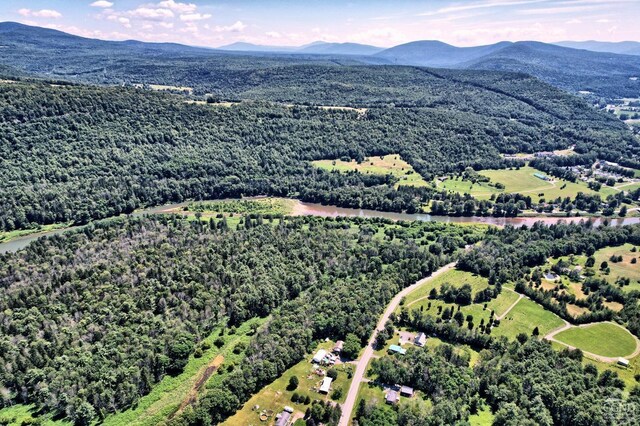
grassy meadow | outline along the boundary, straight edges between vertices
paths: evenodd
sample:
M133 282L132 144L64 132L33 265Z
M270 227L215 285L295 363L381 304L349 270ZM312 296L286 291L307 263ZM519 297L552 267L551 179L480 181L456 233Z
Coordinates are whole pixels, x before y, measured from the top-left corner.
M518 334L523 333L530 336L535 327L538 327L540 336L544 336L553 330L559 328L564 324L563 320L553 313L544 309L542 306L528 299L522 298L515 306L500 322L500 325L492 329L492 335L499 336L505 336L510 339L514 339Z
M557 334L554 339L566 344L597 355L609 357L621 357L630 355L636 350L636 341L632 335L625 329L619 326L609 323L599 323L583 327L575 327Z
M340 160L323 160L313 161L312 165L319 168L331 171L337 171L344 172L357 171L363 174L384 175L391 175L399 179L396 187L401 185L414 186L425 186L429 185L413 168L413 167L396 154L389 154L391 155L372 157L366 158L362 163L358 163L354 160L347 162Z

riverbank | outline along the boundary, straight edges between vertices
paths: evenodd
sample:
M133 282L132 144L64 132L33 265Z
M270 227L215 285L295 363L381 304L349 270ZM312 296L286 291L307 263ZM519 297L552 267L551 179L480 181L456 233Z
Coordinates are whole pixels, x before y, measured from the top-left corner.
M461 225L478 224L502 227L509 225L516 227L531 226L535 223L540 222L549 225L561 222L578 222L584 220L589 220L596 226L606 223L612 226L620 226L640 223L640 217L610 218L601 217L565 216L510 217L446 216L436 216L423 213L410 214L406 213L385 212L373 210L348 208L304 202L296 199L284 198L272 198L283 202L288 208L284 215L297 216L343 217L382 218L398 221L431 221ZM24 248L33 241L41 237L58 234L68 230L81 228L74 226L69 227L66 223L65 224L47 225L52 229L33 232L0 242L0 253L14 252ZM146 208L137 210L131 215L136 216L152 214L172 214L193 215L197 212L184 210L195 201L184 202ZM231 201L238 201L237 200L218 200L202 201L205 203ZM268 199L268 197L248 197L244 200Z

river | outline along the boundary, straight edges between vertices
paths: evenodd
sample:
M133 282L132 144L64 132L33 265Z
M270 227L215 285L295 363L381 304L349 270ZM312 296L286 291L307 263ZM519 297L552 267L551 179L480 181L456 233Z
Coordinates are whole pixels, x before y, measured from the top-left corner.
M524 217L508 218L435 216L427 214L416 214L385 212L363 209L344 208L304 202L294 199L295 203L291 216L297 216L344 217L385 218L397 221L431 221L445 223L475 223L499 226L512 225L518 227L526 225L530 226L540 221L546 224L553 224L561 221L568 222L575 222L587 219L583 217L549 217L537 218ZM71 229L77 229L81 227L70 227L72 228L60 229L46 232L36 233L17 238L0 244L0 253L15 252L25 247L33 241L41 237L59 234ZM191 202L185 202L143 209L132 214L134 216L153 214L179 213ZM630 218L616 218L608 219L610 226L619 226L640 223L640 216ZM597 226L603 223L604 219L600 218L592 218L593 224Z

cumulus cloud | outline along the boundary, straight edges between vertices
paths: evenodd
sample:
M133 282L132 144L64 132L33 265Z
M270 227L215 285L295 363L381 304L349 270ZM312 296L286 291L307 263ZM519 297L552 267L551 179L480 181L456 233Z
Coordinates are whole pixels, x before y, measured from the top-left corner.
M91 7L105 8L109 8L113 6L114 3L106 0L97 0L90 4Z
M63 16L59 11L48 9L34 10L23 8L18 10L18 13L23 16L28 17L51 18L59 18Z
M217 32L241 32L247 27L244 23L240 21L236 21L234 24L227 26L216 26L214 30Z
M155 8L142 6L128 12L130 16L147 20L161 20L170 19L174 17L175 15L172 10L164 8Z
M184 22L188 22L195 21L203 20L211 18L212 14L191 13L189 14L184 14L180 15L180 20Z
M184 14L196 12L195 11L197 7L194 3L183 3L177 2L173 0L166 0L160 1L157 5L158 7L165 8L169 9L177 13Z

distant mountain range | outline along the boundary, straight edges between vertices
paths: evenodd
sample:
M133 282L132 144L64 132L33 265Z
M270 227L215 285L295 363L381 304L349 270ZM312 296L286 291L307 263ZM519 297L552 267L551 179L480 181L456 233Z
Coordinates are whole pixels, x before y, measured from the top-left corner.
M256 45L240 42L214 49L170 43L149 43L137 41L105 41L85 38L54 30L8 22L0 23L0 64L31 73L78 78L86 72L96 73L107 64L111 67L117 66L116 58L125 58L131 62L167 60L190 60L197 57L211 58L229 55L261 56L277 63L301 63L395 65L519 72L530 74L565 90L576 92L588 92L607 97L640 97L640 56L631 54L640 44L634 42L612 43L586 42L567 42L552 44L531 41L515 42L501 42L490 45L471 47L458 47L434 40L416 41L385 49L365 44L316 42L298 47ZM91 60L83 59L86 54Z
M385 50L379 47L355 43L329 43L321 41L317 41L303 46L275 46L252 44L253 43L238 42L219 47L217 50L247 52L269 52L274 53L279 52L288 53L311 54L336 55L372 55Z
M629 41L617 42L581 41L583 42L569 41L554 43L557 45L577 49L582 49L597 52L605 52L618 54L635 55L640 55L640 42Z

